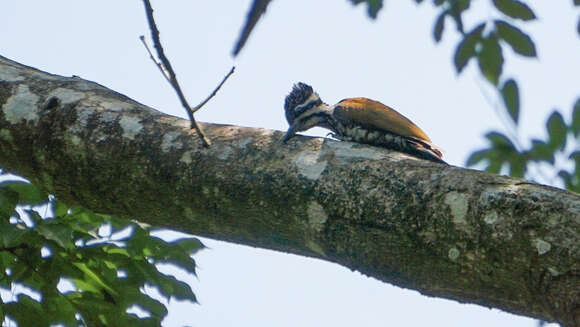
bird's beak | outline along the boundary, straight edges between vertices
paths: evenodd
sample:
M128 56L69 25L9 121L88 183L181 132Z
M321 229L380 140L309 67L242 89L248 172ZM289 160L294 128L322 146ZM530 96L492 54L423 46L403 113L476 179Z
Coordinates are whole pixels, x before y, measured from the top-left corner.
M296 133L296 129L295 125L291 125L288 129L286 133L282 139L282 143L286 143L290 138L294 137Z

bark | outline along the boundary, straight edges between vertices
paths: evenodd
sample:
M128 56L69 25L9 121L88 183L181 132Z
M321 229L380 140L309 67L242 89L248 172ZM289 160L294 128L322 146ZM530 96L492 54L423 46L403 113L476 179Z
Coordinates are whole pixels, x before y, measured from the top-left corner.
M477 304L572 326L580 325L580 199L577 194L516 179L415 159L400 153L358 144L298 136L287 145L280 144L282 133L265 129L212 124L201 124L213 144L209 149L203 148L196 135L189 131L189 122L154 110L93 82L47 74L0 57L0 167L23 176L71 205L80 205L98 212L136 219L154 225L221 240L310 256L338 263L389 283L419 291L423 294Z

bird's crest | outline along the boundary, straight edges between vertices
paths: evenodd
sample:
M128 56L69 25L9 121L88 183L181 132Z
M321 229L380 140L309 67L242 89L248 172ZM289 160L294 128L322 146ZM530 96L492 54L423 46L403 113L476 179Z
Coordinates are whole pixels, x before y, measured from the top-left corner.
M292 92L286 96L284 108L287 121L291 126L298 116L299 116L304 112L309 109L313 106L322 103L317 93L315 93L313 89L310 85L300 82L293 86Z

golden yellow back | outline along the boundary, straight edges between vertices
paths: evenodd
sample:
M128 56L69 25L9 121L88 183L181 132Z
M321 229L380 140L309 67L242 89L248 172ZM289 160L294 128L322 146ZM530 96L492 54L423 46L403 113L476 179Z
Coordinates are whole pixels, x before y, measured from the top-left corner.
M336 118L345 122L351 121L377 129L408 137L414 137L429 142L431 142L428 136L417 126L410 120L393 109L377 101L366 98L359 97L345 99L336 104L334 115Z

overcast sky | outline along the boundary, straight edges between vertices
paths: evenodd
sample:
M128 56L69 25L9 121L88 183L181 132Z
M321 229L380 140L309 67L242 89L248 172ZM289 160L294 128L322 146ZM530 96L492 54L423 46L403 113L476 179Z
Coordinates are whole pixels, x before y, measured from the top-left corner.
M395 108L420 126L436 144L446 150L445 159L451 164L463 167L468 154L486 145L483 135L490 130L505 130L492 103L497 101L472 62L461 76L457 77L451 60L459 37L451 20L447 21L442 43L434 44L431 30L437 13L429 1L418 7L413 0L387 1L376 22L369 19L364 6L353 7L348 0L274 0L239 57L234 60L230 54L250 4L250 0L239 1L152 1L163 43L186 93L193 104L205 98L234 63L237 71L217 95L196 117L202 121L284 130L288 127L283 114L283 99L296 81L310 83L325 101L332 104L346 97L363 96L378 100ZM535 326L534 320L476 306L425 297L414 291L404 290L323 261L204 239L209 248L196 256L199 266L198 279L186 276L202 305L172 302L165 326L427 326ZM175 94L150 60L137 37L149 34L141 1L3 0L0 4L0 54L16 61L59 75L75 75L95 81L165 113L186 117ZM534 1L532 6L540 20L523 27L532 35L538 50L539 60L522 59L506 52L505 76L517 77L522 93L522 110L519 134L526 145L531 137L545 137L545 121L550 111L558 107L569 120L572 104L580 94L580 39L575 31L579 13L569 1ZM483 19L492 19L499 14L489 6L490 1L474 1L465 21L468 29ZM309 135L326 135L325 131L315 130Z

